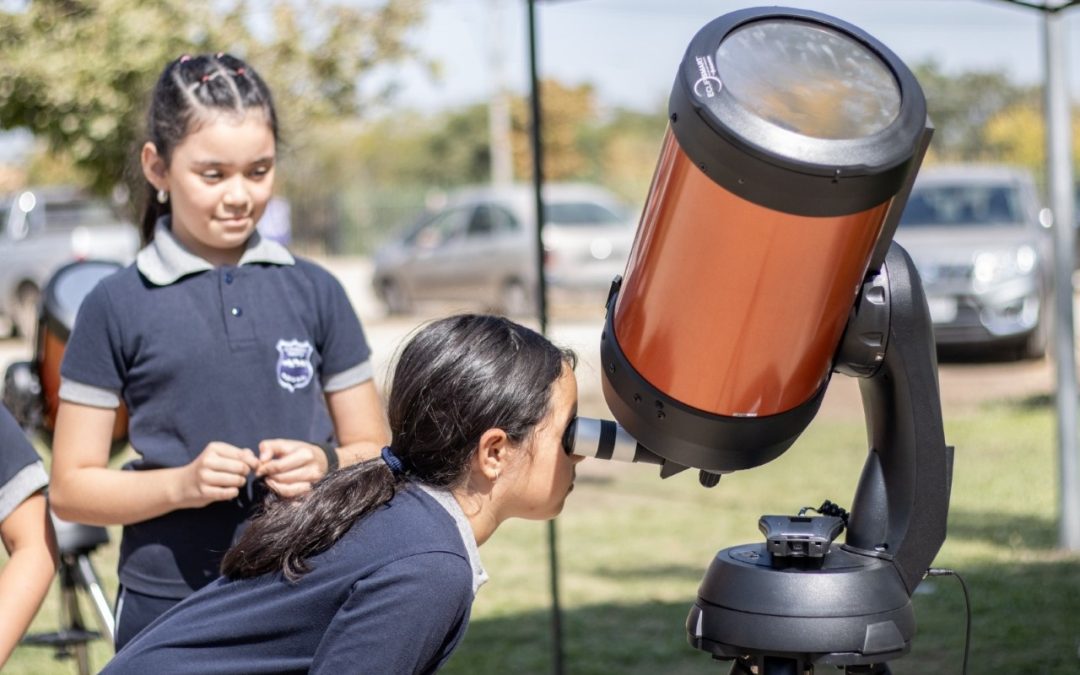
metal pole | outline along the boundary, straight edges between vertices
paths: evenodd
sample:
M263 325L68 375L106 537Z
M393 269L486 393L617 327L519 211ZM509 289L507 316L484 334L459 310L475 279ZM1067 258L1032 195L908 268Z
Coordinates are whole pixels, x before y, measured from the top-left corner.
M542 235L545 218L545 210L542 191L543 178L543 155L541 127L542 117L540 100L541 96L538 74L535 11L535 0L528 0L529 63L530 71L531 103L531 138L533 162L533 182L535 197L536 231L536 265L537 279L536 290L537 312L541 333L546 335L548 319L547 313L546 282L544 271L544 249Z
M547 313L546 284L544 265L543 225L545 221L545 211L542 191L543 179L543 159L541 125L541 99L538 75L535 6L534 0L528 0L528 21L532 127L533 183L535 196L536 232L536 275L537 281L536 294L538 319L541 333L546 335L548 320ZM554 675L564 675L564 662L561 610L559 596L559 587L556 521L550 520L547 527L548 538L552 617L552 662Z
M1051 205L1054 214L1055 248L1055 355L1056 359L1058 438L1060 462L1060 546L1067 550L1080 550L1080 461L1077 443L1077 394L1072 277L1075 266L1075 247L1070 112L1066 67L1064 17L1061 11L1043 11L1046 90L1045 96L1047 173Z

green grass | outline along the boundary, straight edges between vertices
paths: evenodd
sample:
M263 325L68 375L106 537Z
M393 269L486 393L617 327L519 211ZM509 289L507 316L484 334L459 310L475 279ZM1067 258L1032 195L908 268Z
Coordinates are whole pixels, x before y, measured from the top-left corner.
M817 420L789 453L762 468L725 477L714 490L703 489L689 471L662 482L651 467L602 465L581 472L577 486L557 523L567 672L573 675L726 673L729 667L686 645L684 622L702 574L717 549L761 539L756 524L760 514L791 512L827 498L849 506L865 453L865 434L860 414L854 410L851 420ZM1027 673L1064 674L1080 673L1080 556L1056 551L1057 459L1051 409L1039 404L1003 404L946 416L946 439L957 448L948 539L934 564L959 570L969 584L973 608L972 675ZM481 550L492 580L479 593L467 637L444 672L455 675L551 673L547 532L545 524L511 520ZM924 581L913 601L919 626L911 654L890 664L896 675L959 673L965 614L959 584L949 577ZM20 648L4 673L67 673L75 670L43 652ZM116 547L98 554L99 571L111 578ZM37 631L55 625L55 609L45 608L34 627ZM95 667L103 664L108 652L100 645L94 657Z
M567 672L578 674L726 673L728 668L687 645L684 624L701 576L717 549L761 539L756 527L760 513L791 512L827 498L849 505L863 460L865 442L862 422L816 422L790 452L760 469L725 477L715 489L705 491L688 473L660 482L652 469L633 466L605 471L603 476L580 480L558 524ZM973 606L973 640L969 674L1080 673L1080 556L1055 552L1056 466L1052 416L1047 408L999 405L946 421L947 441L957 447L949 537L935 564L959 570L969 585ZM541 524L508 522L482 551L493 581L480 592L466 642L450 662L447 673L550 673L546 532ZM924 582L914 600L919 629L911 654L890 664L895 674L957 673L960 669L964 611L961 591L956 579L938 578Z

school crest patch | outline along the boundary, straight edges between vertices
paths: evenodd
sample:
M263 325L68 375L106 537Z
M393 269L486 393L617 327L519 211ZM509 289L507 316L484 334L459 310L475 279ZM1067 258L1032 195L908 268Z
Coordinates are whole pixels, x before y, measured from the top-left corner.
M279 355L276 368L278 382L281 387L291 392L308 386L314 377L314 368L311 362L311 357L314 350L309 342L296 340L279 340L276 345Z

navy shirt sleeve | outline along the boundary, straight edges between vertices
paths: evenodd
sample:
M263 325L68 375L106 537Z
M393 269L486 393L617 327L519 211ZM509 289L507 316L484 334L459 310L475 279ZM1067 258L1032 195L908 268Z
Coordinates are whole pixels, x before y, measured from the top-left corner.
M317 348L322 356L322 379L326 392L342 389L372 378L370 363L371 351L360 322L342 285L336 278L324 269L313 265L317 280L319 313L318 342Z
M39 458L25 435L6 408L0 406L0 521L6 519L25 499L44 487L47 482L47 475Z
M98 283L81 304L78 311L73 331L65 350L61 371L62 379L95 388L107 390L119 395L126 379L126 368L122 350L121 323L115 315L106 284ZM101 404L100 400L74 400L78 403ZM65 389L63 399L72 400Z
M312 673L334 674L346 672L372 674L394 673L399 674L434 672L446 661L464 634L473 597L472 574L468 561L457 555L445 552L429 552L410 556L385 566L376 573L355 583L351 594L334 617L317 648L311 668Z

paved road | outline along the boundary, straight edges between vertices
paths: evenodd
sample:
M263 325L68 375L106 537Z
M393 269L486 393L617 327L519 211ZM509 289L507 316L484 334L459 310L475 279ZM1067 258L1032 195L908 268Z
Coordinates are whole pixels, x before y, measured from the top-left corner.
M969 411L988 401L1046 395L1053 390L1054 374L1051 361L1045 360L1023 362L941 363L939 373L944 413ZM363 259L329 259L322 261L342 282L363 321L373 348L376 371L381 384L397 347L426 317L421 315L405 318L387 317L369 289L370 267ZM590 401L599 401L599 360L598 347L602 314L598 307L554 308L549 332L555 341L578 352L579 358L578 376L584 405ZM840 417L861 416L861 405L856 381L837 375L830 387L820 414ZM30 345L21 339L0 340L0 367L5 368L11 361L30 358ZM602 410L587 406L582 411L587 414L602 415ZM431 317L452 308L432 308Z

